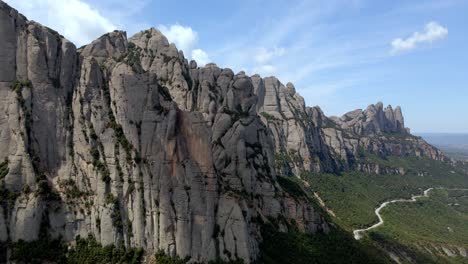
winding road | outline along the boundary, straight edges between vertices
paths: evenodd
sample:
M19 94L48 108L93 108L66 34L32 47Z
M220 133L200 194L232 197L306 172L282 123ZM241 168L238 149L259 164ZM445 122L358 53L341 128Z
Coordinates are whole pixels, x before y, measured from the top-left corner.
M363 229L358 229L353 231L354 237L357 241L358 240L362 238L364 233L370 230L378 227L382 225L383 225L384 221L380 213L380 211L388 205L392 203L403 202L416 202L418 198L424 197L428 197L431 190L435 189L436 188L432 187L427 189L420 195L414 195L409 199L396 199L382 203L379 207L375 209L375 213L377 216L379 220L379 222L367 228ZM439 187L436 189L457 190L464 190L464 191L468 190L468 189L460 188L449 188Z
M429 196L429 192L435 188L432 187L425 190L422 195L414 195L409 199L396 199L382 203L379 207L375 209L375 213L377 216L379 220L379 222L367 228L363 229L358 229L353 231L354 237L357 241L363 237L363 233L364 233L370 230L378 227L381 225L383 225L384 221L380 213L380 211L388 205L392 203L403 202L416 202L418 198L424 197L428 197Z

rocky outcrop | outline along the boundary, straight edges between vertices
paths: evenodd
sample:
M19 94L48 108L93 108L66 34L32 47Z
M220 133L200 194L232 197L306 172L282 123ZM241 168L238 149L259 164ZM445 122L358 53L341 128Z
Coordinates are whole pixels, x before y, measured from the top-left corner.
M276 154L275 159L278 172L285 175L300 175L303 171L324 172L339 172L345 170L357 170L369 173L403 173L400 168L382 168L374 164L362 163L362 153L370 153L384 158L391 155L401 157L414 156L446 161L447 157L443 153L420 138L410 134L408 129L404 127L404 120L400 106L394 110L390 105L384 109L382 103L371 105L364 111L359 109L347 113L340 117L326 117L319 107L306 107L303 99L295 90L294 86L290 83L285 86L274 77L262 78L256 74L252 78L254 90L258 97L257 112L270 131L275 144Z
M394 111L391 105L390 105L383 109L383 103L380 102L375 105L369 105L366 110L363 111L359 109L346 113L340 118L334 117L330 118L342 128L349 130L355 134L364 136L385 133L395 133L406 134L407 130L404 126L404 120L401 109L399 105Z
M276 155L276 166L280 173L288 175L296 174L297 175L304 171L337 171L338 165L330 155L329 147L323 140L320 129L314 122L314 112L305 106L304 99L297 93L293 84L289 83L285 86L275 77L269 77L262 80L257 74L252 77L255 91L259 99L259 102L257 111L270 131L275 143Z
M36 240L40 230L47 230L53 236L73 241L77 235L86 236L91 233L100 243L140 247L151 253L162 250L171 255L188 256L195 261L244 259L248 264L258 256L261 222L277 219L284 231L292 224L308 233L327 232L328 225L307 200L292 195L276 180L279 175L299 175L303 171L336 172L348 169L380 172L376 166L359 164L359 152L363 150L380 155L412 155L444 160L443 154L406 130L400 108L382 108L382 104L372 105L366 111L356 110L338 118L327 118L318 107L307 107L291 83L284 85L274 77L251 76L212 64L199 68L195 61L188 62L182 53L155 28L140 32L128 39L125 32L115 30L79 49L56 32L26 18L0 1L0 141L0 160L5 162L1 171L0 241Z
M214 63L198 69L195 62L188 63L181 52L156 29L145 30L127 40L125 32L112 32L79 49L55 32L25 18L2 2L0 6L0 69L0 130L0 160L7 160L8 171L1 180L2 200L0 241L37 240L41 229L47 229L51 235L71 241L78 235L85 236L92 234L100 243L140 247L150 253L162 250L171 255L188 256L194 261L242 259L249 263L258 256L261 222L280 218L283 228L293 223L302 230L311 233L328 231L327 223L306 200L294 197L284 190L276 179L274 144L269 130L257 114L257 100L251 78L242 73L235 74L229 69L220 69Z
M393 111L391 105L382 111L382 103L374 105L370 105L365 112L359 109L348 113L339 118L335 117L327 118L321 114L319 125L323 134L326 144L329 145L332 152L331 156L339 158L344 169L353 169L365 172L384 173L395 173L404 174L400 168L383 168L362 160L363 154L371 154L381 158L385 158L389 156L404 157L420 157L443 161L448 161L448 158L438 149L430 145L421 138L410 134L408 129L404 127L403 119L400 106ZM316 112L320 113L318 108Z

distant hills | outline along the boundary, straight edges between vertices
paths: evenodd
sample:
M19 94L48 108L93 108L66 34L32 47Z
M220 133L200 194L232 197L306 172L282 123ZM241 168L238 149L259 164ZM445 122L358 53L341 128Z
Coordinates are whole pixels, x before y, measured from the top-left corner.
M453 158L461 160L468 160L468 133L464 134L460 133L461 134L449 133L419 133L416 135L423 137L426 141L440 149L444 151L448 155Z

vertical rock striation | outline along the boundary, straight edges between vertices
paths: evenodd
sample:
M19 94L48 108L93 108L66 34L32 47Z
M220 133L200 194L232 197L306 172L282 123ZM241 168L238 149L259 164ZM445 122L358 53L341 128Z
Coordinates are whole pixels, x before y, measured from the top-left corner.
M47 230L54 237L61 236L67 241L73 241L77 235L86 236L91 233L100 243L142 247L149 253L162 250L171 255L188 256L194 261L243 259L248 263L254 261L259 252L261 222L277 218L285 231L292 222L307 233L327 232L329 226L305 198L298 198L288 193L277 181L277 176L298 175L303 171L336 172L348 169L359 169L358 154L360 148L381 155L414 155L443 160L443 154L419 138L410 135L405 128L401 109L383 108L381 103L348 113L339 118L327 118L318 107L307 107L291 83L284 85L274 77L250 76L211 64L199 68L194 61L188 62L182 53L155 28L139 32L128 40L125 32L115 30L79 49L56 32L26 18L4 3L0 1L0 160L7 162L1 176L0 241L37 240L40 230Z
M1 181L1 186L9 195L9 200L3 200L0 217L2 225L1 241L35 240L44 226L52 236L61 236L67 241L72 241L76 235L86 236L91 233L100 243L142 247L149 253L162 250L171 255L189 256L195 261L206 261L217 258L227 260L240 258L250 262L257 257L261 222L276 218L283 219L283 226L294 221L300 229L311 233L328 230L327 225L306 199L298 199L285 192L277 182L274 161L274 146L268 130L257 115L257 100L251 78L242 73L235 74L229 69L220 69L214 63L198 69L195 62L188 63L180 51L155 29L140 32L128 40L124 31L112 32L79 49L55 32L27 19L5 4L0 2L0 90L1 96L0 111L0 160L8 160L8 172Z

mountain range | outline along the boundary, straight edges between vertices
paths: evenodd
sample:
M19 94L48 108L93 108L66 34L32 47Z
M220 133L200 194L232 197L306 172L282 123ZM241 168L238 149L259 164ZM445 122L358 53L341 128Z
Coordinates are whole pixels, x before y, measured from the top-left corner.
M301 181L303 173L328 173L338 175L349 172L405 175L409 171L403 166L386 165L365 157L372 155L380 159L416 157L450 164L450 160L444 153L406 129L401 107L384 106L380 102L338 117L326 117L318 106L308 107L291 83L284 84L274 77L249 76L242 72L237 73L212 63L202 66L185 58L183 53L154 27L129 37L122 31L109 32L84 47L77 48L57 32L25 17L4 3L0 2L0 194L0 241L5 242L3 258L13 257L10 244L29 243L47 238L77 245L84 238L89 238L100 244L128 248L142 248L146 257L158 253L173 257L178 256L194 262L224 261L254 263L262 254L262 225L273 222L279 231L297 230L310 235L327 234L338 228L323 209L310 201L310 197L291 192L291 182Z

